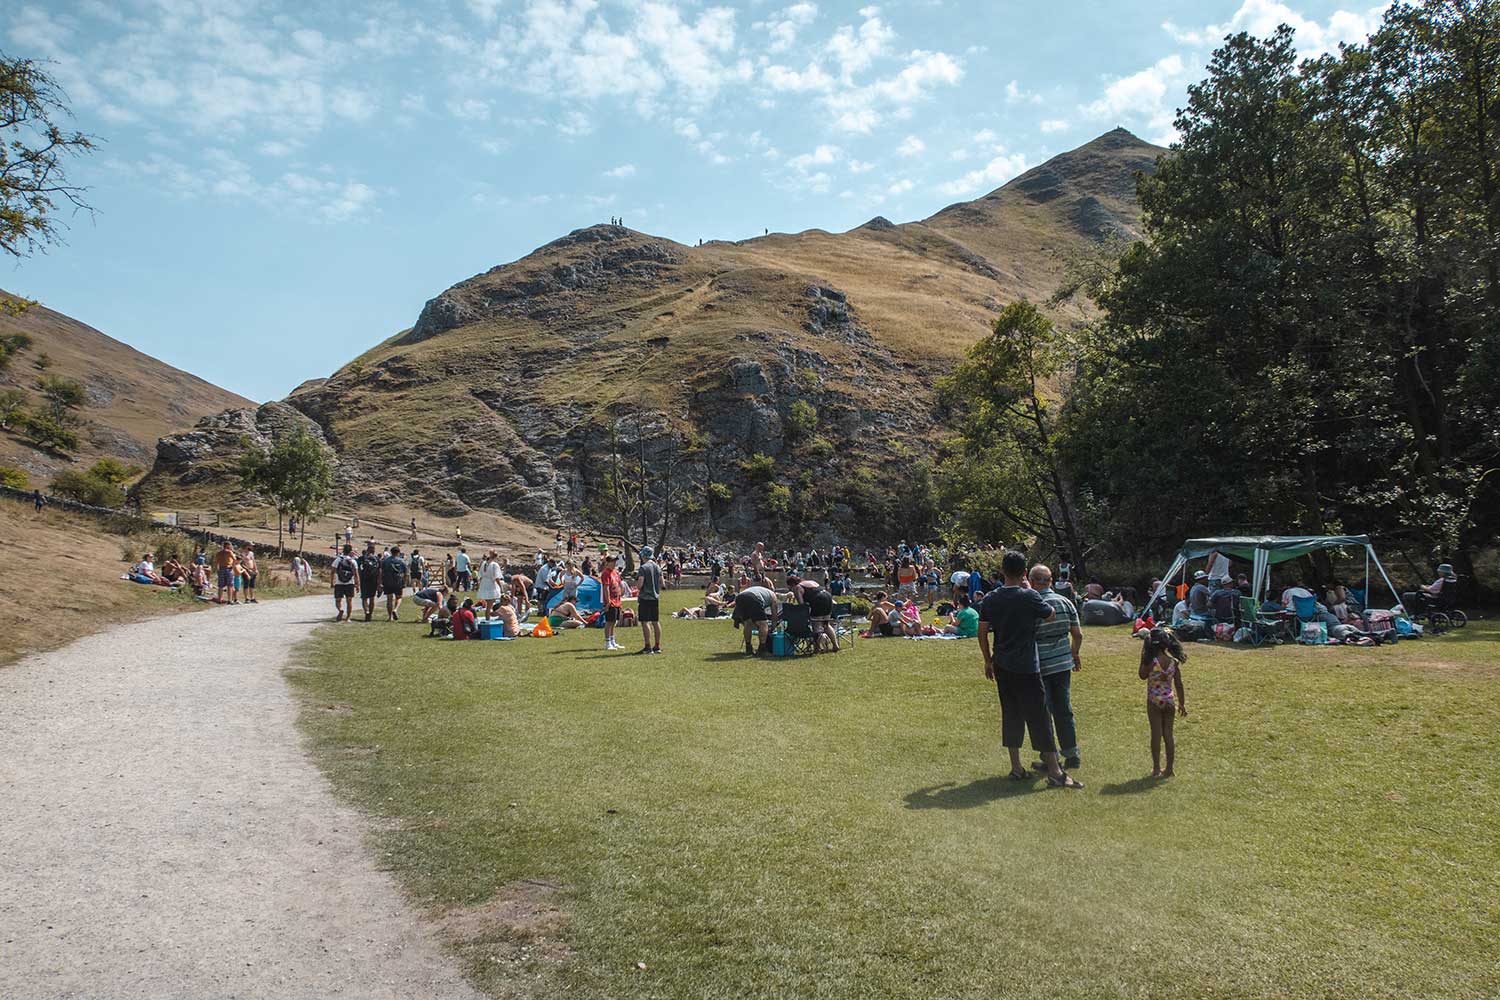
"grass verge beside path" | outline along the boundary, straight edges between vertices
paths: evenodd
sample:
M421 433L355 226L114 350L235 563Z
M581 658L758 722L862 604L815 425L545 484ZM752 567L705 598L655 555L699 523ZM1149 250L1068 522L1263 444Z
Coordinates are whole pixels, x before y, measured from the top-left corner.
M1178 723L1178 777L1152 782L1137 647L1124 630L1088 629L1084 671L1074 677L1087 789L1074 793L1006 782L994 689L982 680L973 642L862 641L855 652L806 659L744 660L726 622L666 622L664 656L604 654L600 631L505 643L423 640L419 626L357 623L323 630L295 678L318 754L340 790L382 820L377 846L419 903L439 919L476 982L498 996L733 998L758 997L1486 997L1500 995L1500 851L1495 836L1500 775L1500 629L1480 622L1453 636L1381 649L1232 650L1194 646L1185 671L1191 715Z
M27 504L0 502L0 516L9 519L0 535L0 667L32 653L54 648L109 626L155 616L216 607L194 599L186 587L177 592L120 580L129 564L121 556L127 538L90 517L80 517L50 508L36 514ZM273 572L283 580L283 585L258 587L258 598L267 600L304 593L290 584L285 561L260 555L263 580L268 578L265 568L275 565Z

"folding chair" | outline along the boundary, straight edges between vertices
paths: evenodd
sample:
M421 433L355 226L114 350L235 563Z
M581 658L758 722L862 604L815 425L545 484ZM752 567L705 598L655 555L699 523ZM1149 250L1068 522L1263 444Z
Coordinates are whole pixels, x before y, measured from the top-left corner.
M792 654L811 654L814 650L814 637L811 626L811 608L804 604L789 604L783 606L781 615L782 629L787 641L791 644Z
M859 634L859 628L854 624L852 603L834 603L832 611L832 619L835 633L841 646L847 646L852 649Z

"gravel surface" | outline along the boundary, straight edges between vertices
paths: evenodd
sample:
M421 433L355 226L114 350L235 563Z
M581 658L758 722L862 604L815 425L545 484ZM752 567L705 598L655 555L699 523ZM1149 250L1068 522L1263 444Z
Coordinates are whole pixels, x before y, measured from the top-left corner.
M297 707L282 674L292 648L332 612L326 597L218 609L121 626L0 670L0 996L8 1000L61 997L100 998L478 998L364 847L364 818L335 799L325 779L308 758L295 721Z

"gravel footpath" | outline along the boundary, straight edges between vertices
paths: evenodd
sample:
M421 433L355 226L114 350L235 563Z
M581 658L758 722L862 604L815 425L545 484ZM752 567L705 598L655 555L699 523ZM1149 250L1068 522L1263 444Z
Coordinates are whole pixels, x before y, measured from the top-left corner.
M304 598L174 616L118 627L0 670L0 996L8 1000L61 997L98 998L455 998L479 1000L364 847L362 816L339 802L304 751L294 700L283 675L289 652L333 610L327 598Z

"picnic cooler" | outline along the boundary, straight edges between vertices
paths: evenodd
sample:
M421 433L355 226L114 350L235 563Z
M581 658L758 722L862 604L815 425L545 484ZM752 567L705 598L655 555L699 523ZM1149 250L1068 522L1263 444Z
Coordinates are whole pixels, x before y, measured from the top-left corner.
M504 639L504 623L500 620L481 620L477 623L480 640Z

